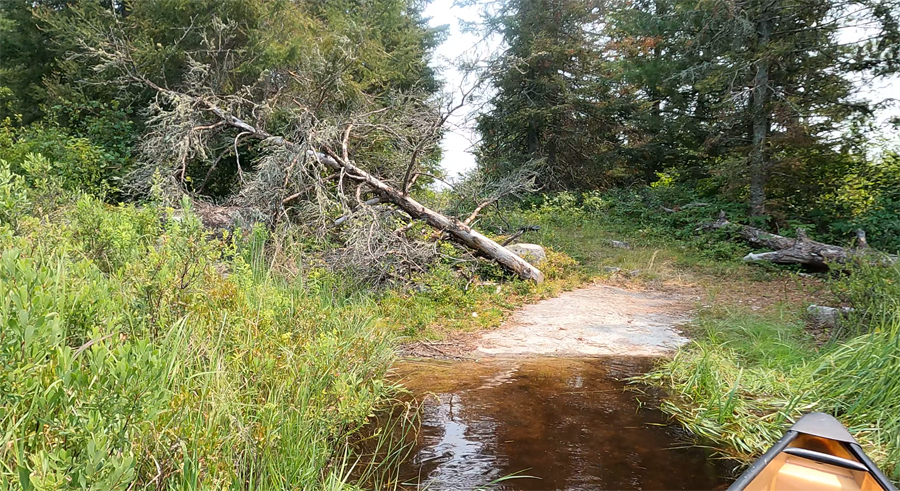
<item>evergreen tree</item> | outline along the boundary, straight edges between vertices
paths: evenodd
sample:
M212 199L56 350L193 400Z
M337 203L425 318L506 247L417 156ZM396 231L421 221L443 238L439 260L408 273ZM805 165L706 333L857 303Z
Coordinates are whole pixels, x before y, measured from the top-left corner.
M491 111L479 117L477 126L482 138L479 154L479 165L488 174L501 175L530 161L538 160L544 163L537 183L547 189L587 188L614 183L627 176L616 174L623 168L615 166L618 147L624 142L623 123L628 96L616 92L617 79L605 71L598 45L599 10L594 3L577 0L508 0L497 16L489 20L489 27L502 35L507 49L494 61L491 76L495 93L490 100Z
M156 85L192 93L268 103L291 92L289 86L318 90L313 100L303 100L306 116L326 120L373 101L389 107L398 93L434 94L440 87L427 61L442 32L428 27L416 0L151 0L133 1L83 0L62 2L57 0L7 1L1 3L3 16L0 64L0 97L6 96L2 116L23 115L22 124L40 121L57 126L73 136L85 138L119 156L119 173L127 172L133 150L147 129L148 107L158 95L146 85L123 79L118 64L99 62L98 52L117 48L110 44L128 42L129 63ZM224 139L217 145L221 158L205 156L187 163L186 174L202 193L228 195L239 171L237 157L226 154L229 149L246 153L251 163L258 151L252 144ZM289 111L274 111L268 123L272 132L289 125ZM219 178L206 179L213 165Z
M677 144L702 148L707 172L724 177L723 186L745 190L752 215L766 215L766 204L773 201L783 210L800 196L812 197L834 183L852 163L853 135L846 130L853 120L871 115L870 104L860 99L851 78L861 70L893 71L896 50L884 41L896 39L895 6L816 0L776 0L675 2L621 3L611 21L612 49L623 61L631 82L664 113L659 129L683 137ZM853 12L883 27L871 40L849 44L839 39L840 30L854 24Z

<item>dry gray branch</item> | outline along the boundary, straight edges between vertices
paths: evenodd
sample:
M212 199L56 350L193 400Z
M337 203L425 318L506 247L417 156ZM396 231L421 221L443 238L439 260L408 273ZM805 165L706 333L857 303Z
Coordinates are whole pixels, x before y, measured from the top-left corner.
M857 231L858 247L852 249L811 240L803 229L798 229L796 239L766 232L760 229L745 225L734 224L727 220L724 212L720 212L719 218L714 222L702 225L702 229L710 230L732 228L743 238L754 245L776 250L771 252L751 253L744 256L744 261L751 262L769 261L778 264L800 264L810 266L827 268L845 265L856 258L876 264L895 264L898 260L898 256L890 255L869 248L862 230Z
M164 176L167 192L192 194L187 175L191 161L209 165L227 143L234 153L238 182L230 200L237 206L261 211L271 226L284 218L325 235L336 217L353 213L360 216L343 225L345 259L340 263L360 269L376 265L363 275L381 282L390 274L407 272L429 261L419 245L397 232L397 212L364 204L375 196L401 210L411 219L421 220L454 240L493 259L520 277L540 282L544 275L536 268L469 226L479 210L508 194L529 187L528 175L519 175L493 186L482 182L483 194L465 223L430 209L408 196L417 177L432 172L445 117L436 102L409 94L384 94L376 105L363 94L353 101L330 97L340 66L320 70L284 71L291 76L270 77L262 82L282 84L274 89L242 88L226 96L217 95L217 74L229 68L191 63L188 88L180 91L158 85L142 74L131 56L126 37L111 33L108 44L83 48L106 69L118 69L124 80L154 89L158 95L152 108L151 128L141 152L143 164L129 177L135 189L151 187L151 176ZM266 123L277 110L281 122L277 134L270 133ZM251 149L262 157L251 163L241 155ZM355 163L365 161L365 169ZM222 24L223 33L230 27Z

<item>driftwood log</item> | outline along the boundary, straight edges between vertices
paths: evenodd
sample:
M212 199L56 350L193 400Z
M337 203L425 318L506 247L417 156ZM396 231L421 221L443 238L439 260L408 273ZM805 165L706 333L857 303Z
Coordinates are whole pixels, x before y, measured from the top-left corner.
M727 220L724 212L720 212L719 218L714 222L702 226L703 229L710 230L732 228L744 239L755 246L775 250L771 252L753 253L747 254L742 260L749 262L767 261L778 264L798 264L822 268L827 268L845 264L855 258L867 258L875 263L891 264L897 262L897 256L885 254L869 247L863 230L857 230L857 248L849 248L818 242L810 239L803 229L797 229L797 238L792 238L770 233L758 228L733 223Z
M354 164L349 158L340 156L325 146L321 152L306 151L307 155L354 182L366 185L379 196L380 201L394 204L405 212L412 218L422 220L437 230L448 234L459 243L495 261L503 267L521 278L539 283L543 282L544 276L540 270L499 244L470 227L467 223L431 210L410 197L405 191L392 186L375 177ZM192 98L209 112L217 117L220 124L237 129L246 137L267 141L299 154L304 152L304 147L281 136L273 135L246 122L209 101L202 98ZM161 87L145 78L135 76L134 79L148 85L159 92L180 97L190 96Z

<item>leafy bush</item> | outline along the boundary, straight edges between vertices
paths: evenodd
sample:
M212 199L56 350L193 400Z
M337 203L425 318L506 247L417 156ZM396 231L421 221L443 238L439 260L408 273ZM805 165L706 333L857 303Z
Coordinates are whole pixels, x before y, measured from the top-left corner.
M14 479L25 489L124 489L134 478L135 455L131 444L137 435L149 429L144 425L166 409L168 372L174 360L164 344L152 343L146 338L120 337L116 331L118 316L113 303L107 301L111 292L98 288L81 288L67 281L69 263L61 258L26 257L16 250L7 250L0 258L0 362L5 375L0 381L0 417L4 431L0 468L6 479ZM80 345L69 344L74 330L84 327L85 316L91 321L90 341Z
M845 177L843 187L833 196L829 196L829 214L835 217L830 220L830 226L834 233L845 236L860 228L867 232L867 239L873 247L892 253L900 251L900 177L900 154L887 152L877 161L869 164L859 172Z
M16 128L7 121L0 125L0 159L5 160L11 165L11 170L25 178L29 185L41 189L80 191L102 196L116 189L118 179L124 171L122 164L115 155L94 144L89 139L70 136L62 129L38 125Z
M0 227L5 226L11 226L14 230L18 225L18 220L30 207L30 203L27 195L27 191L23 180L20 176L11 172L10 167L5 161L0 160Z

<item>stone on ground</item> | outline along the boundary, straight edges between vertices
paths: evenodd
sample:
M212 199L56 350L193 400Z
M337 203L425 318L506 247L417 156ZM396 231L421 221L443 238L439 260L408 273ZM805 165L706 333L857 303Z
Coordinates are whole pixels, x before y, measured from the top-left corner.
M546 258L546 253L542 246L535 244L519 243L517 244L513 244L506 247L509 251L515 254L534 266L536 266L543 262Z

